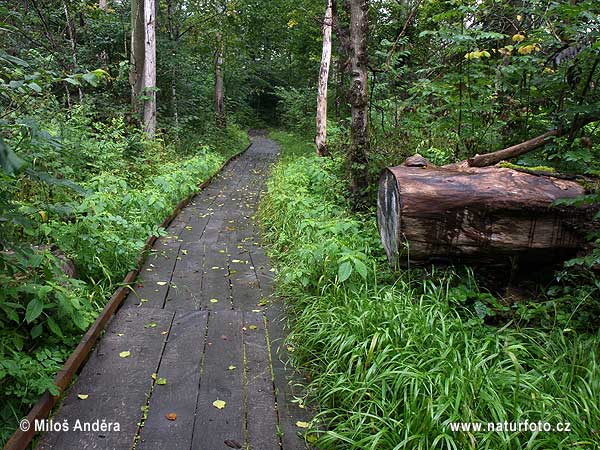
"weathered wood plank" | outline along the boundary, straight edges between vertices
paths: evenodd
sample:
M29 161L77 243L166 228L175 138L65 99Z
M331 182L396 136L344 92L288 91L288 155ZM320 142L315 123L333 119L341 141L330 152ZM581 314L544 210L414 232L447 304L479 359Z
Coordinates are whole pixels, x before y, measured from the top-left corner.
M120 310L108 327L106 332L83 369L77 381L70 389L53 421L67 421L72 430L78 420L82 423L92 423L96 421L119 422L120 432L96 432L90 431L48 432L40 439L37 450L66 450L99 449L128 450L132 447L142 413L141 407L145 405L152 385L151 374L157 370L161 356L166 336L161 333L170 329L173 313L169 311L146 308L129 308ZM130 357L121 357L120 352L130 351ZM88 395L87 399L83 400L78 398L78 394Z
M241 330L242 318L242 313L238 311L212 311L209 316L206 348L197 406L197 417L194 427L192 448L200 450L213 450L228 449L224 442L228 441L237 442L243 445L245 437L244 391L243 368L243 347ZM216 408L213 404L217 399L226 402L223 409Z
M248 449L253 450L280 450L280 441L278 435L278 418L271 363L269 355L265 324L262 313L244 312L244 340L246 365L245 369L246 385L247 425Z
M285 334L284 329L286 321L286 316L281 299L271 303L266 311L268 335L273 371L282 447L283 450L303 450L308 448L302 435L305 430L296 426L297 421L310 422L308 411L292 401L297 397L302 397L302 386L306 385L306 381L301 379L299 375L285 368L289 357L285 343Z
M190 450L192 443L202 359L205 345L205 336L208 317L208 311L194 311L192 312L177 312L171 328L157 375L157 379L166 378L166 385L155 384L149 406L147 418L141 432L136 450ZM176 420L167 420L166 415L176 413Z

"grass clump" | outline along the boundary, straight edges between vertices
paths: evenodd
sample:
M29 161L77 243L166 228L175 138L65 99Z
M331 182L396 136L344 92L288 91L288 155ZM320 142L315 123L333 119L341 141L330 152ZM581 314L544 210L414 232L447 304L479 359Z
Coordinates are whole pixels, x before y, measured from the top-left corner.
M427 273L416 270L393 274L387 268L372 215L358 216L351 213L345 201L341 161L314 157L312 147L285 133L273 134L284 147L283 159L274 169L260 215L278 267L279 293L287 298L294 314L289 339L296 365L309 375L308 396L318 407L311 432L320 436L316 446L321 449L452 449L595 448L600 445L600 369L598 365L600 334L578 333L567 327L542 328L518 327L510 322L501 327L487 325L482 314L465 301L465 290L482 299L473 277L456 269ZM488 431L487 423L526 422L569 423L570 432ZM451 422L483 423L482 431L452 431Z

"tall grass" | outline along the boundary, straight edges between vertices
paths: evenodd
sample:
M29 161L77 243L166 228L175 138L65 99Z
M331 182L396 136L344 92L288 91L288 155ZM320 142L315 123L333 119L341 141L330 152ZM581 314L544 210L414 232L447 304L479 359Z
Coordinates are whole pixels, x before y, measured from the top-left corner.
M268 194L261 207L261 217L281 274L278 286L295 313L289 343L295 363L309 375L308 396L317 409L310 434L318 434L318 449L517 449L600 448L600 335L579 334L567 329L518 328L509 323L501 328L489 326L456 296L456 286L475 286L474 280L446 270L425 276L419 272L390 273L385 265L372 217L354 217L343 204L343 184L339 162L311 157L312 147L303 145L291 135L280 133L274 135L286 149L293 149L273 171ZM524 422L570 423L570 432L487 431L487 423ZM349 254L361 260L368 269L365 277L356 270L342 283L340 266ZM484 431L455 432L449 427L452 422L482 422Z

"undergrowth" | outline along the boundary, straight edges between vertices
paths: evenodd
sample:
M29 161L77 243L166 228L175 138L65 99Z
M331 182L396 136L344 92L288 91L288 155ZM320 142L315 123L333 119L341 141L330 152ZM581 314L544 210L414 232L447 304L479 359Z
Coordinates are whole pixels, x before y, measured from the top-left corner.
M242 150L248 143L246 134L235 126L200 137L179 144L170 136L163 136L153 142L146 141L140 131L124 124L123 119L115 118L105 123L95 121L92 114L83 107L77 107L69 116L54 114L50 120L35 118L4 132L10 144L21 148L21 154L34 155L27 163L27 169L11 176L3 173L0 184L0 444L17 428L18 421L46 390L58 394L52 379L128 271L133 269L146 239L164 232L158 226L182 199L196 191L198 185L216 171L227 157ZM212 140L212 145L201 144Z
M261 206L260 216L279 272L278 289L294 311L288 345L297 367L311 380L307 388L308 401L318 408L306 439L320 449L522 449L597 448L600 444L600 334L578 329L574 317L556 318L547 325L520 317L492 327L485 322L498 300L478 286L471 271L463 269L388 271L372 215L358 216L350 213L345 200L341 161L316 158L312 146L289 134L277 132L271 135L283 145L284 155L268 182L268 193ZM570 432L487 431L487 423L524 422L570 423ZM451 422L482 422L484 431L451 431Z

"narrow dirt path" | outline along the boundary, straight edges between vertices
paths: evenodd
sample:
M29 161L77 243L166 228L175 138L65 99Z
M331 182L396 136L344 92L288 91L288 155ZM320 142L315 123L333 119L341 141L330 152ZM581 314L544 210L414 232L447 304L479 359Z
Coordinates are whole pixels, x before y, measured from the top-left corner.
M262 136L255 136L251 148L227 166L221 174L184 209L168 228L167 235L158 239L142 270L134 289L114 318L53 419L54 423L67 423L71 431L45 432L37 449L73 450L90 449L123 449L214 450L234 448L261 450L292 450L305 448L297 422L306 421L305 412L293 402L293 385L285 368L285 351L282 347L284 313L282 306L272 295L273 273L259 240L259 232L253 219L269 169L280 151L274 142ZM113 428L87 431L78 429L102 420Z

